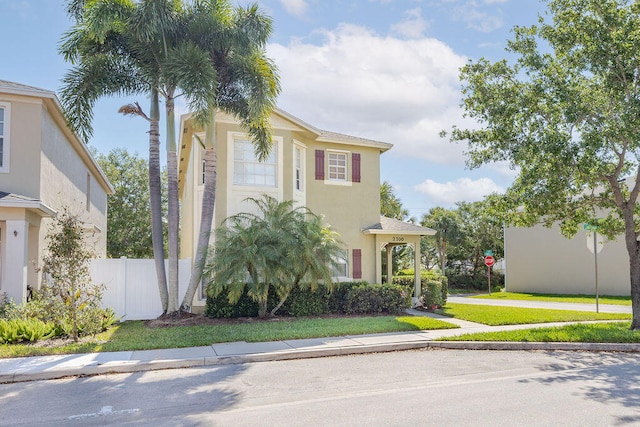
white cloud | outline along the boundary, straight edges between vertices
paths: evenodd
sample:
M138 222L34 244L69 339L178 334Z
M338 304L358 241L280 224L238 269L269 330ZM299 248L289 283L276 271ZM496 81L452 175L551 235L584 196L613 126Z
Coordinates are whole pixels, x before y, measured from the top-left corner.
M488 33L504 27L503 13L499 5L507 2L510 0L439 0L440 5L447 10L451 11L452 19L455 21L464 23L466 27L481 32Z
M457 202L465 201L470 202L482 200L487 195L493 193L503 193L504 189L495 184L490 178L482 178L475 180L468 178L461 178L451 182L441 183L428 179L414 187L414 190L427 196L434 205L452 206Z
M320 45L294 40L287 45L273 44L269 46L269 54L278 65L283 90L278 103L280 107L320 128L387 142L394 144L393 155L427 159L435 162L461 165L464 161L462 154L463 146L454 145L439 137L439 132L456 124L462 127L473 126L462 120L462 112L459 106L461 98L458 76L459 69L467 60L441 41L429 38L403 40L395 37L383 37L364 27L344 24L333 30L320 31L322 39Z
M418 38L423 36L425 31L430 26L424 18L423 19L421 8L406 10L404 19L391 27L392 31L395 33L408 38Z
M279 0L282 5L288 13L295 16L300 17L304 15L306 11L308 6L305 0Z

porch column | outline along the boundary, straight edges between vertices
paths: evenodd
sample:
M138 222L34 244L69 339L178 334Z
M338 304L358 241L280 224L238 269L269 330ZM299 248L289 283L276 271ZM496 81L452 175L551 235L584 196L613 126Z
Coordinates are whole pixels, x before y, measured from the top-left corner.
M420 242L420 237L419 235L415 244L414 255L414 284L415 286L414 297L418 299L421 295L421 264L420 259L421 261Z
M393 273L392 257L393 258L392 250L394 246L389 243L386 246L387 268L387 273L386 271L387 279L387 284L391 284L392 283Z
M375 256L376 278L376 283L378 284L382 284L382 259L380 242L378 236L379 235L375 235L375 247L374 252Z
M29 268L28 257L28 223L24 220L7 220L6 223L5 253L4 266L5 271L3 287L2 291L7 293L8 297L11 298L18 304L26 301L28 269Z

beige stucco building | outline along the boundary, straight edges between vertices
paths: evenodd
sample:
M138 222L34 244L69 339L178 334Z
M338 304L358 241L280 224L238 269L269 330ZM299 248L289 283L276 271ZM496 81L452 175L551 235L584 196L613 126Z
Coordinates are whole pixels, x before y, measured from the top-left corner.
M16 83L0 80L0 293L6 293L17 302L25 301L28 286L36 289L39 285L39 278L34 267L41 261L46 245L45 238L52 215L64 208L77 215L84 221L86 229L95 245L94 250L97 256L106 257L107 205L107 194L113 191L108 181L84 144L67 127L57 98L54 92Z
M505 278L506 290L512 292L571 294L595 294L596 278L595 272L596 256L590 248L594 247L593 239L594 235L582 229L571 240L562 236L557 225L548 228L538 225L530 228L518 227L505 227L505 259L506 263ZM598 235L595 247L602 247L597 254L598 278L598 295L630 295L630 282L629 257L622 237L613 241L603 241Z
M366 280L372 283L382 283L381 250L400 244L412 244L416 249L416 261L419 267L420 236L435 234L433 230L380 217L380 155L392 148L391 144L320 130L282 110L275 110L271 117L273 132L273 151L265 163L257 162L249 136L241 127L237 119L222 113L217 113L216 142L217 181L214 220L214 228L227 217L250 209L251 205L243 200L266 193L280 200L293 200L298 206L306 206L314 213L323 215L326 223L339 233L346 246L341 271L336 272L338 280ZM193 258L196 249L201 209L203 185L203 150L196 136L204 141L204 129L195 127L190 114L181 117L179 149L179 172L182 215L181 222L181 258ZM194 301L194 305L200 305L203 301Z

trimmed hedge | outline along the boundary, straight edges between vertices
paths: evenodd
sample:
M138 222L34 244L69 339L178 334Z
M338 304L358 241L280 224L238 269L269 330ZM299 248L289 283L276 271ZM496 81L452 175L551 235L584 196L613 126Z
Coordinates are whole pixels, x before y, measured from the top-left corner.
M425 274L421 274L421 294L423 298L423 305L427 307L438 306L436 307L441 307L446 304L448 292L448 280L446 276L443 276L433 272L426 272ZM393 283L403 287L403 288L411 297L414 293L414 277L410 276L402 275L393 277Z
M481 274L475 277L475 278L471 275L464 274L452 275L449 276L449 283L452 288L463 289L487 290L488 284L488 278L485 271L485 274ZM505 280L504 275L493 270L491 273L491 279L492 291L497 288L503 288Z
M398 313L409 306L410 296L402 286L394 285L370 285L364 281L335 283L331 291L321 285L314 290L307 288L295 288L277 313L278 315L300 317L327 314L361 314ZM208 296L206 302L205 315L214 318L256 317L258 310L257 303L253 302L245 291L239 301L233 305L229 304L227 292L223 292L214 298ZM278 301L274 291L270 289L268 300L268 311L274 308Z

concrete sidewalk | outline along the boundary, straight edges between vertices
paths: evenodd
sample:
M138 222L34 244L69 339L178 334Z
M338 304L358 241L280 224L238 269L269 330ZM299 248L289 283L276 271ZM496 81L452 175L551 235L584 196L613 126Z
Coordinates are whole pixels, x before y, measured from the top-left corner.
M434 341L439 338L477 332L529 329L570 324L563 323L493 326L488 326L411 309L408 314L436 318L461 326L457 329L435 330L307 339L252 343L242 342L222 343L201 347L155 350L110 352L0 359L0 383L5 383L52 379L74 376L132 372L161 369L199 367L226 364L284 360L418 349L433 348L502 350L545 350L610 351L640 352L640 344L545 343L469 342L456 342Z

